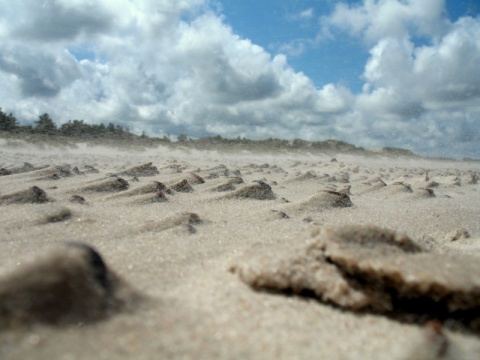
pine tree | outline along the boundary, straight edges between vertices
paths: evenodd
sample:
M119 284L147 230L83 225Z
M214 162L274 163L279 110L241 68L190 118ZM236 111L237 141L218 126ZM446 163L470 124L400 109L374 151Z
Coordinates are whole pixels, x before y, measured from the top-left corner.
M13 132L18 126L17 120L13 115L12 113L8 114L4 113L0 107L0 131L6 131Z
M56 125L47 113L44 114L40 116L39 115L39 120L35 122L35 126L34 131L43 134L52 135L56 134L57 130L57 126Z

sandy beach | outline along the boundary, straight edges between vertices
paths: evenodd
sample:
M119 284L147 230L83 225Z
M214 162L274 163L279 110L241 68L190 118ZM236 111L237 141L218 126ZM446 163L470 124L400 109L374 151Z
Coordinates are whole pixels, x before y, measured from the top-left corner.
M419 158L311 153L224 153L186 149L125 150L80 144L75 148L10 147L2 141L0 151L0 359L480 359L480 163Z

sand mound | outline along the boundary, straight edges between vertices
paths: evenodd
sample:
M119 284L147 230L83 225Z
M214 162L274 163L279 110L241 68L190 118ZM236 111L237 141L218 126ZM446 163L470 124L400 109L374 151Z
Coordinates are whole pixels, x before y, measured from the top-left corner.
M35 167L35 166L27 162L24 162L23 166L8 168L1 168L0 171L0 176L16 174L34 171L42 169L48 167L48 165L43 166L39 167Z
M193 187L190 184L187 179L184 179L180 181L175 183L168 188L172 190L172 191L179 192L189 193L194 191Z
M307 200L302 202L298 204L290 204L284 207L287 213L292 212L296 213L317 212L325 210L331 208L337 208L350 207L353 205L349 197L346 193L329 190L322 190L317 194L313 196Z
M45 223L60 222L71 218L73 212L69 208L61 205L53 204L48 204L44 205L39 205L42 207L38 209L40 214L38 221L40 223Z
M377 191L382 189L387 186L385 182L380 178L375 178L371 180L362 182L358 185L355 185L355 193L360 194L358 195L362 194Z
M400 182L395 182L391 184L390 184L385 187L381 188L382 193L390 195L404 194L408 194L413 193L413 191L410 185L406 183Z
M112 197L129 197L138 195L153 194L157 193L158 192L165 192L167 189L166 185L161 182L157 181L152 181L145 184L141 185L129 190L112 195Z
M184 212L179 214L168 217L160 221L156 222L151 221L142 226L140 230L143 232L158 232L167 230L173 228L181 228L186 230L190 233L195 233L196 231L195 225L203 223L199 216L195 213Z
M105 180L96 181L93 183L82 188L81 191L88 192L113 192L124 191L129 188L129 183L122 178L117 177L113 177Z
M158 168L154 166L153 167L151 162L149 163L132 167L120 173L120 175L141 177L144 176L153 176L159 174Z
M232 191L236 189L236 185L243 184L244 182L242 178L238 176L234 177L231 177L226 179L222 179L214 183L214 185L206 189L206 191L213 192L219 192Z
M295 177L289 180L292 181L301 181L312 180L317 179L317 175L315 174L311 171L308 171Z
M118 311L132 307L139 298L121 279L108 269L101 256L92 248L86 245L78 243L68 243L51 251L16 269L11 273L0 277L0 325L5 326L37 322L53 324L64 324L95 321L106 317Z
M47 196L44 190L36 186L33 186L28 189L3 195L0 196L0 204L19 204L38 203L42 203L46 202L51 201Z
M263 181L258 181L252 184L248 184L234 191L223 196L223 198L251 199L262 200L272 200L276 199L276 196L272 189L268 184Z
M407 237L391 231L371 226L347 226L336 228L326 228L321 230L315 240L309 245L292 252L293 247L286 249L281 256L270 256L252 265L242 263L231 268L242 280L253 288L312 296L320 300L353 310L369 310L394 316L403 315L419 319L431 318L444 320L454 319L476 331L480 331L480 306L478 299L480 292L480 264L478 257L455 254L433 254L426 251Z
M153 193L146 195L138 195L133 202L133 203L140 204L163 203L168 201L168 199L165 191L157 191Z
M434 190L433 190L429 188L417 188L413 193L414 197L417 198L427 198L425 199L435 198L436 196Z
M84 172L80 170L77 166L73 166L69 164L64 164L60 165L53 165L36 169L31 172L31 176L35 176L35 180L58 180L64 178L80 175L84 175Z

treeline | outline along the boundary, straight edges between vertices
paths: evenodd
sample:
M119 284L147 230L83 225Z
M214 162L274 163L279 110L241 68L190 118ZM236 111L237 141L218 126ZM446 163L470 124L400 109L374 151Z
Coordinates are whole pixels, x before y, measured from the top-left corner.
M111 122L107 124L90 124L86 123L82 120L70 120L58 127L51 117L47 113L40 115L37 121L33 125L20 125L18 121L12 113L7 114L0 107L0 131L15 133L32 134L55 135L80 138L100 138L104 137L125 139L139 137L133 134L127 126L122 126ZM147 137L144 133L141 137Z
M166 144L188 148L207 149L221 149L226 151L251 150L270 150L274 151L291 150L313 150L346 152L364 150L348 143L336 140L316 141L307 141L300 139L287 140L275 138L260 140L251 140L243 137L231 138L224 138L220 136L204 137L193 140L183 133L179 135L176 142L172 142L168 135L161 138L147 136L145 133L138 135L131 133L128 126L122 126L111 122L107 124L89 124L81 120L70 120L58 127L51 117L46 113L42 115L31 125L21 125L12 113L6 114L0 107L0 131L15 134L31 134L36 136L63 137L86 140L110 139L115 140L125 140L146 146L155 146L159 144Z
M275 138L269 138L261 140L253 140L242 137L233 138L233 139L224 138L218 135L213 137L205 137L197 139L190 139L183 134L178 137L178 144L187 147L206 149L223 147L233 149L263 150L267 149L272 150L312 150L342 152L364 151L364 149L343 141L336 140L314 141L308 141L298 138L290 140Z
M251 151L306 151L334 153L339 152L348 153L352 152L359 153L372 153L372 152L343 141L334 140L316 141L308 141L301 139L288 140L275 138L271 138L260 140L253 140L242 137L232 138L225 138L219 135L215 136L192 139L181 133L173 143L168 135L161 138L147 136L145 133L138 135L131 133L128 126L122 126L111 122L107 124L89 124L81 120L70 120L58 127L47 113L39 116L38 120L31 125L22 126L12 113L7 114L0 109L0 132L22 135L34 135L32 141L43 139L48 136L49 141L56 139L62 141L72 138L74 142L78 139L89 141L116 144L120 143L144 147L154 147L160 144L176 147L229 151L233 152L246 150ZM397 148L383 148L381 152L383 155L400 156L416 156L411 151Z

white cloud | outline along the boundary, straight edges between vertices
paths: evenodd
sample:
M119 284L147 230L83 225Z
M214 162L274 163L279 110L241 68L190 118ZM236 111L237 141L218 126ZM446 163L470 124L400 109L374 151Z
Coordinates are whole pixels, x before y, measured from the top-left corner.
M386 37L406 37L413 34L420 36L435 37L443 35L448 27L448 20L444 17L445 9L445 0L365 0L360 4L348 5L344 3L340 3L336 5L333 14L322 19L323 25L328 34L330 28L336 28L346 32L353 36L360 36L369 43L375 42Z
M9 2L0 18L0 106L21 120L34 121L40 113L48 112L58 123L77 118L92 122L120 122L134 130L157 135L186 133L192 136L216 135L229 136L301 138L315 140L333 138L349 141L362 146L405 146L424 153L433 153L444 146L465 155L479 152L480 83L480 19L467 17L451 24L445 17L443 1L366 0L357 6L337 5L331 16L322 20L323 30L338 35L338 30L361 38L371 51L363 73L364 90L356 95L339 84L322 84L317 88L306 75L291 69L284 54L273 56L250 40L240 38L211 7L214 3L207 0L68 0ZM423 36L430 41L421 46L415 43L415 36ZM307 19L315 13L313 8L302 13Z
M362 93L357 95L354 111L358 113L357 125L368 129L368 136L365 143L388 142L394 146L408 147L424 153L432 154L442 150L461 151L468 156L480 156L477 145L480 141L480 84L480 18L463 17L453 24L446 19L443 0L416 1L384 0L366 0L360 5L349 6L339 3L330 17L322 19L324 27L323 32L332 35L338 29L359 38L371 45L370 56L364 68L363 78L365 82ZM421 36L427 41L422 44L416 42L416 36Z
M330 122L332 116L347 110L352 100L348 90L329 84L318 91L306 76L291 69L283 55L273 57L262 48L248 40L240 38L223 22L222 17L209 10L205 1L96 1L54 1L32 2L16 6L11 4L8 11L19 14L23 18L33 18L30 23L18 23L7 18L2 19L2 28L10 29L8 46L3 46L0 64L0 77L16 92L3 93L3 107L14 110L18 117L33 120L41 113L46 111L63 122L75 117L95 122L121 121L128 122L131 128L158 134L184 132L196 137L218 133L225 136L247 135L251 137L274 136L294 137L303 124L319 124ZM94 54L95 58L76 59L65 49L86 49ZM53 16L65 17L60 22L72 22L72 27L63 32L48 20ZM41 33L35 33L33 24L48 24ZM103 16L92 15L87 9ZM29 41L29 47L21 44Z
M309 8L300 12L298 16L301 18L310 18L312 17L314 13L314 9L313 8Z

